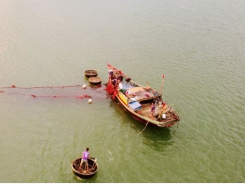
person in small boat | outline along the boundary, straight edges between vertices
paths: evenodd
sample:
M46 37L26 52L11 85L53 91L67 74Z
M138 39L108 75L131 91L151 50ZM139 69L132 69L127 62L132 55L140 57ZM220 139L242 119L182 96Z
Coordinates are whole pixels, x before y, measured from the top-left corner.
M88 168L88 157L90 156L89 149L90 148L86 148L86 149L84 152L83 150L81 162L80 165L81 168L82 166L82 164L85 163L85 170L89 169Z

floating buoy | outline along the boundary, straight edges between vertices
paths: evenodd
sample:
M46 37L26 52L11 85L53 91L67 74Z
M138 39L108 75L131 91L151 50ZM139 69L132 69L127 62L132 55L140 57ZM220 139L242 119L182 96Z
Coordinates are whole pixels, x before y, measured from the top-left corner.
M49 88L52 88L52 86L49 86Z
M14 88L17 86L13 85L10 87Z
M86 89L86 84L85 84L81 87L84 89Z
M1 92L2 92L1 88L0 91Z
M92 99L89 99L88 102L90 105L92 103Z

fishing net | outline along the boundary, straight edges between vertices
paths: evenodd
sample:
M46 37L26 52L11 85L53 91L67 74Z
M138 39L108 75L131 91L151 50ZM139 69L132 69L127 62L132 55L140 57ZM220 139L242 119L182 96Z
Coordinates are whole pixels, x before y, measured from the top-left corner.
M118 92L114 85L113 85L111 81L110 80L107 84L106 89L106 91L110 94L112 99L115 100L116 98L116 94L117 96Z

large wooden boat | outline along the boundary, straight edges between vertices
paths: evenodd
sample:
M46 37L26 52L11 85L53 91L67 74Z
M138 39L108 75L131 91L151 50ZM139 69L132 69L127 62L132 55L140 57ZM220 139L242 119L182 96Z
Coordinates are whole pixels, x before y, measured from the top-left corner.
M122 106L132 115L132 117L141 122L146 124L150 123L159 127L169 127L173 125L178 122L180 118L177 114L174 109L169 106L162 98L162 93L160 93L156 90L153 89L149 86L143 86L135 82L125 75L122 71L117 69L111 65L107 63L109 77L108 82L106 88L107 92L112 96L112 99L117 99Z
M90 157L92 158L88 158L88 167L90 167L86 170L83 168L85 168L85 164L84 162L80 168L81 158L78 158L74 160L71 164L72 171L73 171L75 175L81 178L89 178L95 175L98 169L98 165L95 159L96 158Z

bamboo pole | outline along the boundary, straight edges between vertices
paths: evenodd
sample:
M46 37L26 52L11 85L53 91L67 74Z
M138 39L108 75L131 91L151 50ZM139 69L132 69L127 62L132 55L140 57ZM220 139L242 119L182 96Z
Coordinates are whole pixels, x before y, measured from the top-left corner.
M162 84L160 89L161 91L161 96L163 92L164 80L164 76L162 79Z

